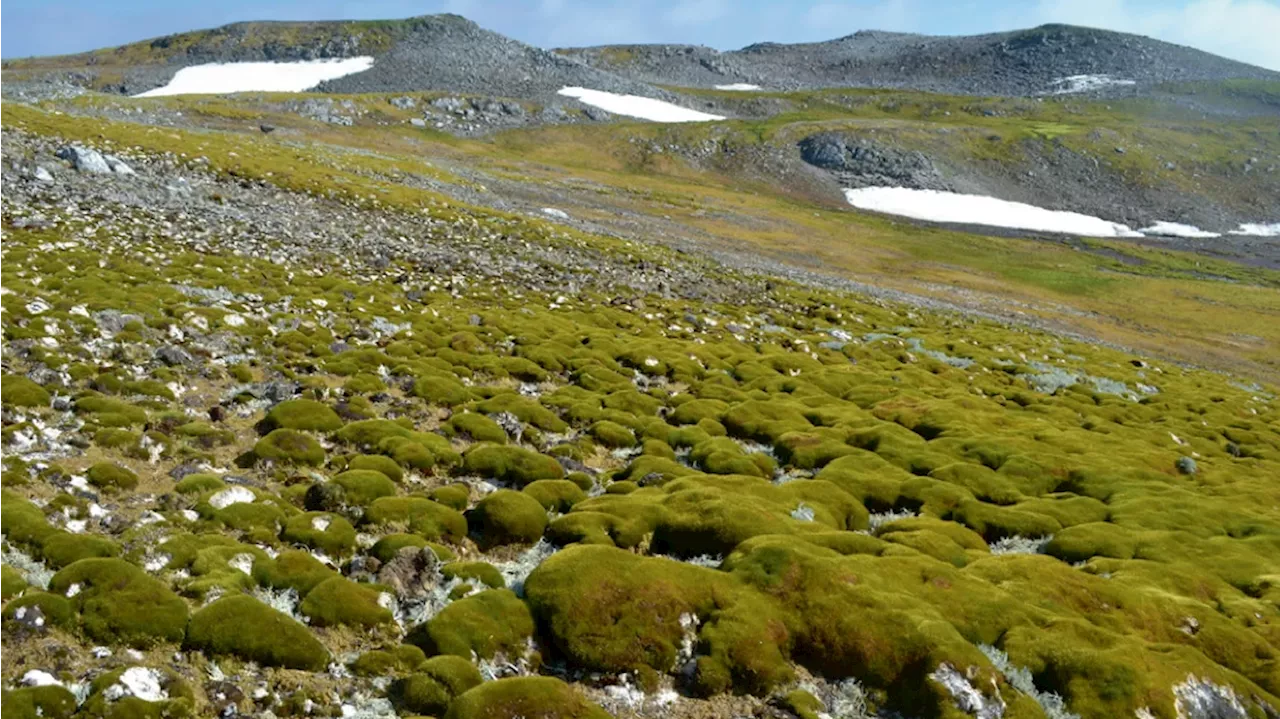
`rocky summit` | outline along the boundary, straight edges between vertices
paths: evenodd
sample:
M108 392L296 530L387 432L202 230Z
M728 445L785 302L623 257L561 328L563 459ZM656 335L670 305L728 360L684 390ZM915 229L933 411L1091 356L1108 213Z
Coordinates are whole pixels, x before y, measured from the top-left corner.
M358 719L1274 719L1280 712L1280 81L1275 73L1141 37L1061 25L966 39L868 32L810 45L761 44L730 52L670 45L544 50L503 37L455 15L391 21L244 23L69 56L3 62L1 475L3 716L74 719L348 717Z

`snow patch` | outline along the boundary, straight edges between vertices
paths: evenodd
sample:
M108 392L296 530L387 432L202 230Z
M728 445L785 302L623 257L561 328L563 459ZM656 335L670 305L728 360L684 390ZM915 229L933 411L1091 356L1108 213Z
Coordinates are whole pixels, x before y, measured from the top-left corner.
M229 506L240 503L251 503L255 501L256 497L252 491L247 488L238 486L234 486L218 492L212 496L209 500L210 505L217 509L223 509Z
M556 208L548 207L544 207L541 211L546 215L557 219L566 220L570 219L570 215L564 211Z
M1060 95L1087 92L1098 90L1108 87L1123 86L1132 86L1136 84L1135 80L1117 79L1105 74L1085 74L1065 77L1055 81L1050 94Z
M1233 235L1270 237L1280 237L1280 222L1275 223L1265 223L1257 224L1249 223L1240 225L1239 229L1229 232Z
M109 687L105 693L108 700L114 701L127 696L132 696L147 702L155 702L164 700L169 698L161 683L163 678L158 670L142 667L131 667L123 672L117 683Z
M559 90L558 94L576 99L585 104L616 114L657 122L668 123L699 122L724 120L725 117L701 112L681 107L671 103L639 96L619 94L579 87L564 87Z
M1030 205L984 196L895 187L869 187L845 190L846 200L852 205L860 209L936 222L968 224L1096 237L1138 237L1142 236L1125 225L1078 213L1049 210Z
M758 91L762 89L760 86L747 83L729 83L731 84L717 85L714 86L716 90L729 91Z
M217 94L256 91L261 92L301 92L314 87L322 82L365 71L373 66L374 58L367 56L353 58L287 62L212 63L181 68L166 85L140 94L134 97L154 97L185 94Z
M1221 237L1221 234L1203 230L1195 226L1173 222L1157 221L1152 226L1139 230L1143 235L1154 236L1176 237L1194 239L1209 239Z
M62 682L51 674L41 670L30 670L24 674L21 680L21 685L30 687L53 686L62 686Z

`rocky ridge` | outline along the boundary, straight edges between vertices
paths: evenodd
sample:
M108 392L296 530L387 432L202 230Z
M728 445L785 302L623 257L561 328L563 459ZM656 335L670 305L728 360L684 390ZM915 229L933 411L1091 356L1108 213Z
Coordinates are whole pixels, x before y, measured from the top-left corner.
M651 83L707 88L736 83L755 84L766 90L782 91L842 87L904 88L952 94L1026 96L1047 95L1070 88L1062 83L1068 77L1091 76L1128 82L1080 90L1094 95L1127 96L1146 93L1161 83L1234 79L1276 80L1280 73L1221 58L1204 52L1134 35L1067 25L1048 25L1027 30L974 36L931 36L866 30L825 42L795 44L761 43L725 53L701 46L635 45L564 49L557 51L614 73Z

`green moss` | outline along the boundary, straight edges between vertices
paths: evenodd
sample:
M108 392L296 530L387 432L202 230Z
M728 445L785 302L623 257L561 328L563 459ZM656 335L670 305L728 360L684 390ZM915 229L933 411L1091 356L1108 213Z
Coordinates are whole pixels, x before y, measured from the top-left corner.
M105 397L92 395L87 395L77 399L75 403L75 409L77 413L94 415L93 419L100 425L109 426L125 427L145 424L147 420L147 412L142 408L123 401Z
M684 633L679 617L709 607L710 592L724 581L714 571L664 560L643 560L627 552L607 547L569 547L545 561L529 577L525 586L526 599L539 623L546 628L557 649L576 664L595 671L633 671L645 666L664 672L672 668Z
M230 655L265 665L312 671L322 670L330 660L329 653L304 625L246 595L221 598L192 615L186 638L186 647L213 655Z
M307 593L298 610L311 620L313 626L345 625L371 627L392 622L393 616L390 610L380 606L378 602L379 592L341 577L333 577L320 583Z
M416 673L399 681L391 688L391 695L397 706L412 711L438 716L444 714L452 700L468 690L481 684L483 679L478 669L466 659L454 656L444 655L425 660L418 668Z
M57 594L41 591L28 591L21 596L14 598L5 604L3 615L6 621L15 619L23 608L38 608L44 618L46 625L68 629L72 628L75 617L75 611L70 601L66 598Z
M534 622L527 606L512 592L506 589L490 589L451 603L426 623L411 630L407 640L420 647L429 655L446 654L469 658L474 654L482 658L491 658L500 652L512 657L520 656L534 630Z
M379 498L396 496L397 490L395 482L379 471L363 469L353 469L340 474L329 480L332 485L342 488L346 503L357 506L368 506Z
M403 674L415 671L427 661L425 654L421 649L413 645L401 644L389 650L374 650L366 652L351 663L352 672L359 676L380 677L396 674Z
M264 586L277 589L293 589L301 596L305 596L314 588L330 578L337 576L335 572L313 557L309 552L302 550L286 550L270 561L256 561L252 568L253 579Z
M595 423L589 430L592 436L599 442L605 446L613 448L620 448L633 447L636 443L636 437L631 430L619 424L607 420Z
M141 439L141 434L124 429L111 427L98 430L94 435L94 442L97 446L107 449L125 449L137 446Z
M0 400L6 406L29 407L49 407L51 400L51 396L43 387L26 377L6 373L0 379Z
M325 458L324 450L315 439L299 431L288 429L277 429L272 431L255 444L253 452L258 459L273 461L286 464L299 464L317 466L323 463Z
M676 424L687 425L697 424L704 419L718 420L729 408L728 403L713 399L694 399L680 404L670 416L670 420Z
M459 483L436 488L430 491L429 495L432 500L459 511L465 510L470 502L470 489L466 484Z
M342 428L342 421L333 409L318 401L306 399L295 399L282 402L274 406L267 414L263 424L264 428L268 430L284 429L323 432L329 432Z
M367 510L366 519L377 526L392 523L404 525L413 533L418 534L429 540L446 539L452 541L460 540L467 535L467 520L461 513L426 498L414 497L385 497L374 501Z
M341 428L335 435L338 440L362 447L377 447L383 440L393 437L407 438L413 433L412 428L390 420L380 419L371 419L349 423Z
M476 561L467 562L453 562L445 565L441 570L442 574L447 578L460 578L466 580L474 580L491 588L505 588L505 581L501 573L492 565L486 562Z
M42 544L42 553L48 564L54 568L63 568L81 559L94 558L108 558L120 555L122 549L116 542L108 538L89 534L73 534L59 531L49 536Z
M464 412L453 415L447 426L454 435L469 437L476 442L489 442L499 444L505 444L508 440L507 433L497 422L482 414L471 412Z
M552 677L519 677L486 682L466 692L454 700L444 719L607 719L610 714L583 698L572 686Z
M491 547L506 544L534 543L541 537L547 526L547 515L542 505L530 495L511 490L497 490L480 501L475 508L468 513L468 522L472 531L479 535L482 546Z
M465 453L462 466L467 472L504 481L521 487L532 482L542 479L560 479L564 477L564 470L555 459L521 447L486 444L481 443L474 446Z
M320 550L331 556L341 556L349 554L356 548L356 530L344 517L322 512L308 512L291 517L286 523L280 538L286 541L305 545Z
M112 463L102 462L90 467L86 473L88 481L95 486L105 490L126 490L135 488L138 483L138 476L128 469Z
M14 568L6 565L0 566L0 599L8 600L20 594L26 589L28 585L21 572Z
M587 495L578 485L567 480L539 480L526 485L521 491L531 496L540 503L545 510L560 513L566 513L577 503L586 499Z
M440 375L424 375L416 380L413 386L413 394L433 404L449 407L455 406L468 402L471 398L471 393L466 387L456 380Z
M381 562L386 563L395 557L401 549L408 547L419 548L427 547L429 543L426 539L418 535L397 533L385 536L378 540L370 550L370 554Z
M349 470L367 470L381 472L394 482L399 483L403 478L403 471L397 462L389 457L378 455L360 455L352 458L348 464Z
M105 643L145 647L160 642L180 642L186 628L188 611L186 603L161 582L149 576L141 569L120 559L106 558L92 558L78 561L59 571L50 581L50 591L66 595L72 585L79 585L79 591L70 599L80 618L80 626L90 639Z
M8 717L56 719L71 719L77 712L77 701L75 695L65 687L53 685L36 687L24 687L11 690L4 690L0 702L3 714Z
M783 696L780 703L782 707L788 710L800 719L819 719L820 714L824 713L826 708L823 703L809 692L801 689L796 689Z
M175 485L174 490L181 494L203 494L223 489L226 485L218 475L197 473L186 476Z
M548 432L562 433L568 429L568 425L554 413L533 400L510 392L500 394L477 404L476 409L486 414L496 414L508 412L516 416L522 422Z

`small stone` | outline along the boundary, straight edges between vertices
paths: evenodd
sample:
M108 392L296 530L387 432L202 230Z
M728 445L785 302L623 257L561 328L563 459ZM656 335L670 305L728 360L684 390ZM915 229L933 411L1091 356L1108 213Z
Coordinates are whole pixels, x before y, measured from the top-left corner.
M259 125L259 128L262 133L267 134L274 132L277 128L273 125L264 123Z
M1185 475L1193 475L1197 473L1198 469L1197 463L1191 457L1183 456L1176 461L1176 467L1179 472Z
M54 182L54 177L49 170L42 166L37 166L33 175L36 180L44 182Z
M116 174L123 175L136 175L135 171L128 165L114 155L104 155L103 157L111 171Z
M170 366L185 365L194 364L195 360L187 351L179 347L171 345L159 348L155 354L156 358Z

